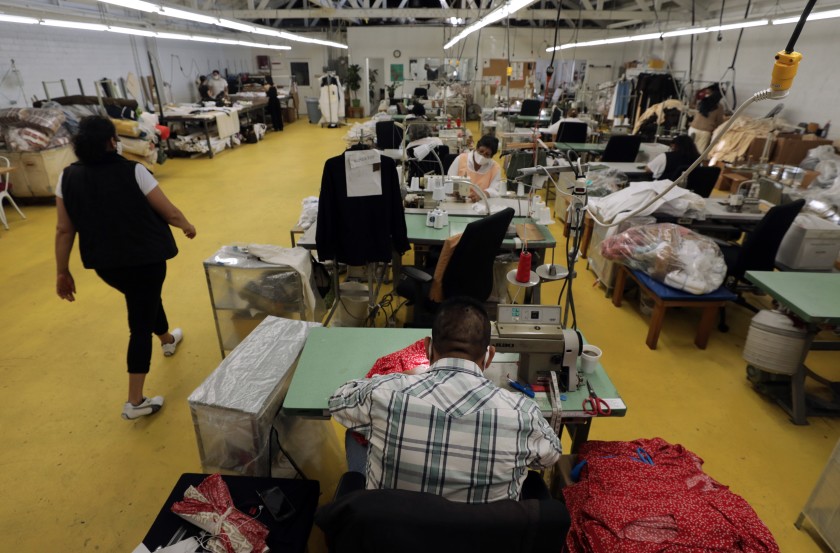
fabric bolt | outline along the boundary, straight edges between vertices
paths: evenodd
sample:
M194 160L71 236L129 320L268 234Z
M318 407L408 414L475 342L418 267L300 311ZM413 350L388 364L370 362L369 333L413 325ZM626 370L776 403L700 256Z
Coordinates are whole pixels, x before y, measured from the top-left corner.
M422 375L395 374L347 382L329 400L331 414L340 424L363 435L370 442L366 472L366 489L397 489L432 493L456 502L481 503L518 498L529 467L540 468L551 466L560 458L561 443L544 418L537 404L527 397L501 389L484 377L477 364L462 359L446 358L436 362Z
M318 205L318 213L316 233L316 242L319 260L334 260L356 266L365 265L370 262L391 262L393 250L401 254L410 249L395 161L385 156L380 156L382 195L348 197L347 193L345 159L343 154L329 159L325 162Z
M770 533L746 501L704 473L702 469L703 460L682 446L671 444L660 438L621 442L590 441L582 446L578 458L586 461L580 482L563 490L572 521L572 527L567 537L566 545L570 553L619 551L629 553L734 551L756 553L778 552L779 548ZM649 456L653 464L644 463L640 451Z

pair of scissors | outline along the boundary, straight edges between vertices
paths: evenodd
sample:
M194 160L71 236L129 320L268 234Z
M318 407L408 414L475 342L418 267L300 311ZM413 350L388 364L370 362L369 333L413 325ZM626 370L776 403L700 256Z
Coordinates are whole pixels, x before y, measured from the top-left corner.
M589 392L589 396L583 400L583 409L586 414L594 416L609 416L611 413L611 408L605 400L597 396L589 381L587 381L587 387Z

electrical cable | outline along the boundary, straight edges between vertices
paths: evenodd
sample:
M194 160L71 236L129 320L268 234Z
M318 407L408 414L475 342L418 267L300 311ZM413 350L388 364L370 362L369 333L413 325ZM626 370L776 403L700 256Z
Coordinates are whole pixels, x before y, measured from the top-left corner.
M719 15L719 27L722 27L723 23L723 15L725 7L725 1L727 0L721 0L721 5ZM719 42L721 42L723 38L722 32L719 28L718 33L716 40Z
M794 52L795 45L807 19L817 0L809 0L805 7L784 51L787 54Z

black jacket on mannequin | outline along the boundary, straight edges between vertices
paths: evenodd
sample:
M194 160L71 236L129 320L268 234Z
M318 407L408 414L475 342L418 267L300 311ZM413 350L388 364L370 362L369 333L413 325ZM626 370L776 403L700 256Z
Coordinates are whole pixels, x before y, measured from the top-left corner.
M391 262L393 250L401 254L410 249L396 165L391 158L380 156L382 195L372 196L348 197L344 154L329 159L325 162L319 200L316 236L316 243L319 259L324 260L335 259L339 262L357 266L373 262Z

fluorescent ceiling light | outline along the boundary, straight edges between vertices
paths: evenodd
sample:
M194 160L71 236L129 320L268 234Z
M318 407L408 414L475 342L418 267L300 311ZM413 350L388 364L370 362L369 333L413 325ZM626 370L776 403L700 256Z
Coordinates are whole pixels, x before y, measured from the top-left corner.
M271 29L260 27L254 27L253 33L263 35L270 36L279 37L282 35L279 31Z
M234 21L220 18L217 24L223 27L244 32L250 33L255 31L255 27L251 25L248 25Z
M218 19L211 17L174 8L166 7L165 6L160 8L160 13L167 16L205 24L215 25L218 23Z
M661 34L659 33L650 33L648 34L632 36L630 37L631 41L640 41L656 39L660 38Z
M134 9L146 12L155 12L159 10L159 6L152 3L141 0L99 0L102 2L127 8Z
M291 50L291 46L283 45L265 44L243 41L239 41L238 44L246 46L257 48L261 48L279 50Z
M666 32L661 35L664 38L683 36L703 33L707 32L707 28L703 27L693 28L684 29L673 31Z
M35 24L39 23L39 20L35 18L19 16L0 14L0 22L18 23L29 24Z
M49 26L96 31L103 31L107 30L107 26L102 24L97 24L68 21L48 19L41 20L41 24Z
M717 26L709 27L706 32L715 32L747 28L769 25L769 21L766 19L761 20L753 21L729 24Z
M151 31L138 29L129 28L121 27L109 26L107 30L110 32L132 35L150 37L155 37L156 33Z
M349 47L343 44L324 40L316 39L281 31L278 36L287 40L305 43L316 44L346 49Z
M188 35L175 33L161 32L157 32L156 35L157 38L169 39L180 40L191 40L191 37Z
M221 44L232 45L238 45L239 41L227 39L223 39L221 38L215 41Z
M807 21L828 19L840 17L840 10L829 10L831 11L812 13L807 17ZM772 25L782 25L784 24L797 23L801 17L790 17L788 18L776 19L772 20Z
M205 36L197 35L191 35L189 40L200 42L217 43L221 42L219 38Z
M534 3L537 0L510 0L509 2L491 12L477 21L470 25L444 45L444 49L448 49L471 34L488 25L510 16L516 12Z

